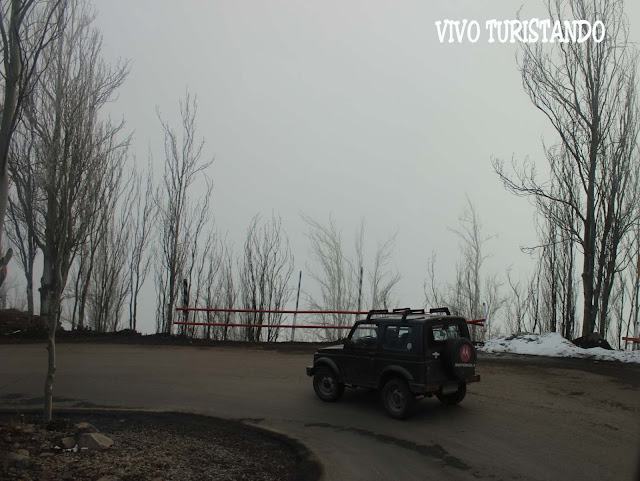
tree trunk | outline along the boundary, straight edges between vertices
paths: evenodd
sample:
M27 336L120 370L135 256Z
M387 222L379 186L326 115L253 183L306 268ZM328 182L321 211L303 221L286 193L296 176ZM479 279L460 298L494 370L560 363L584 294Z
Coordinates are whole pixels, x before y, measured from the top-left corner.
M45 423L51 422L53 398L53 383L56 367L55 334L58 321L57 305L58 293L62 291L57 284L58 277L56 273L57 261L57 252L54 240L54 233L56 228L57 212L57 203L54 195L49 192L47 201L49 214L46 220L43 268L40 291L40 315L47 320L49 329L48 346L48 368L45 381L44 396L44 408L43 419Z
M173 314L175 305L174 286L174 276L172 275L169 280L169 297L167 305L166 316L166 324L164 328L165 333L173 334L172 330L173 320Z
M8 203L9 179L7 165L5 161L5 167L0 169L0 238L0 246L2 242L2 238L4 230L4 222L6 214ZM0 143L2 142L2 136L4 135L0 134ZM0 144L0 155L1 155L2 146ZM1 256L5 253L0 253ZM1 268L5 266L0 266Z
M599 317L599 332L602 337L606 337L608 329L608 324L610 321L610 317L608 320L608 314L609 302L611 294L613 287L613 282L608 282L608 280L605 280L605 284L602 292L600 296L600 305L598 317Z
M45 257L42 281L42 286L40 290L41 296L41 306L40 313L47 321L49 332L47 348L48 350L48 368L45 382L44 395L44 412L43 417L45 423L51 422L52 413L53 393L53 383L56 367L55 335L58 322L58 312L56 298L56 280L54 263L50 252L46 252Z
M5 69L4 96L0 121L0 245L1 245L5 219L8 203L9 180L8 175L8 158L11 139L14 130L16 111L18 104L18 91L20 75L22 71L22 60L20 52L19 30L20 26L17 22L20 17L20 11L23 6L21 1L14 0L9 21L8 35L9 45L9 59L5 58Z
M573 337L574 322L573 309L574 309L573 302L573 249L569 245L570 253L568 275L568 281L565 296L566 294L565 309L565 338L569 339Z
M32 316L34 315L34 294L33 285L34 263L34 258L30 257L28 260L28 267L26 275L26 280L27 284L26 288L28 313Z
M129 308L129 328L133 330L137 330L137 310L138 296L140 288L140 275L141 259L136 259L135 273L131 279L132 288L131 293ZM135 279L135 282L132 280Z
M94 263L94 253L95 251L94 246L91 246L92 251L90 256L88 270L85 281L83 285L79 306L78 323L77 330L81 330L85 329L85 317L87 297L90 286L91 278L93 273Z
M597 131L592 131L591 145L590 150L590 167L588 173L588 178L586 206L586 218L584 224L584 262L582 275L584 300L583 309L583 317L582 336L593 333L595 321L594 300L595 245L596 237L595 214L595 182L597 159L597 149L599 144Z
M634 327L633 334L636 339L640 334L640 249L638 253L637 275L635 284L634 288L634 292L635 300L633 324ZM633 343L633 350L640 350L640 343Z
M53 397L53 385L56 368L56 356L55 337L57 325L57 316L52 316L49 320L49 334L47 347L48 353L48 367L45 381L44 396L44 407L43 420L45 424L50 422L52 419Z

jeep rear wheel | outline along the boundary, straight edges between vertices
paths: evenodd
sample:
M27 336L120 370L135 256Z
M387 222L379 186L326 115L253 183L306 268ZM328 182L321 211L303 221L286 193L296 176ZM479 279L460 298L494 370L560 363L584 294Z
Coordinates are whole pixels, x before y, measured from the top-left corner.
M466 383L460 383L457 391L450 393L444 394L440 391L436 393L437 398L445 405L455 405L461 402L465 398L467 389L466 388Z
M414 403L415 399L406 382L403 379L395 378L390 380L384 385L381 396L384 407L390 416L397 419L402 419L407 417Z
M320 399L327 402L333 402L339 399L344 392L344 384L338 381L336 374L329 368L325 367L320 367L314 375L313 382L314 390Z

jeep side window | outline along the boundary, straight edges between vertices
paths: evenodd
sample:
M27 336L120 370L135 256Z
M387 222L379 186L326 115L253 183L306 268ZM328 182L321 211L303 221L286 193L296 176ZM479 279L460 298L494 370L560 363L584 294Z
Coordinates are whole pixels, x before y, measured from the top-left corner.
M433 340L437 343L438 342L447 342L445 341L456 339L460 337L459 326L456 324L448 324L450 325L433 326L432 329Z
M350 343L351 347L358 348L368 348L377 346L377 324L359 324L353 332L350 339Z
M406 326L390 325L385 328L382 345L384 349L410 351L414 349L416 345L413 326Z

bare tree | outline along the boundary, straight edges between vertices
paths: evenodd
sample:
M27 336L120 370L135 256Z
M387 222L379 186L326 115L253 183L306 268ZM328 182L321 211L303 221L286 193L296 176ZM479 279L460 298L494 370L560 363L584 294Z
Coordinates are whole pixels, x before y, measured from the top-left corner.
M221 278L218 284L218 296L214 298L214 293L210 293L207 302L209 306L219 305L214 303L214 299L220 299L220 308L230 309L234 309L238 301L238 288L236 285L233 269L233 252L231 247L226 243L222 256ZM229 326L221 326L220 338L225 341L233 335L233 331L229 331ZM221 322L225 324L229 324L231 320L231 313L227 312L222 314L221 318Z
M356 309L358 300L359 280L362 264L362 235L356 237L356 263L350 260L344 249L341 233L338 229L333 218L329 218L328 224L324 225L309 217L303 215L303 220L308 224L307 236L311 244L310 249L311 258L317 266L310 269L310 277L316 282L320 293L316 296L308 295L309 306L313 310L344 311ZM348 326L351 322L353 316L342 314L328 314L322 316L323 323L332 326ZM324 339L333 341L338 339L344 334L334 329L327 329L324 334Z
M34 315L34 291L33 287L34 267L38 243L43 236L43 231L38 213L44 209L42 205L44 198L42 186L37 181L36 173L40 168L35 164L36 160L32 135L24 128L20 131L16 132L14 140L11 145L9 168L12 185L9 200L8 221L5 225L8 238L19 253L19 261L25 276L27 307L29 314Z
M156 203L158 210L159 230L156 270L156 288L158 297L157 332L169 333L173 324L179 296L180 287L190 270L190 259L196 258L198 240L209 217L209 205L212 189L212 185L206 174L206 170L214 160L202 160L204 140L198 140L196 127L197 101L187 91L184 101L180 102L182 125L181 136L157 112L163 129L165 160L162 184L156 195ZM203 190L198 196L200 201L194 204L189 191L199 177L204 183Z
M42 0L11 0L0 2L0 54L2 58L0 65L0 76L3 97L0 113L0 242L4 231L4 226L8 203L10 151L13 135L21 115L25 100L30 94L44 68L41 60L42 54L65 26L60 20L63 16L59 14L67 3L63 0L52 1ZM4 269L11 257L13 250L9 249L0 259L0 285L4 280Z
M400 274L392 269L391 264L395 246L395 242L396 236L394 235L386 241L378 245L369 276L371 291L370 305L371 309L383 309L387 310L392 309L395 301L393 295L393 291L400 279Z
M483 317L486 311L490 327L493 318L504 302L499 293L500 285L496 275L485 274L483 267L488 256L485 252L485 245L493 236L483 236L481 222L475 208L468 197L464 212L459 218L460 227L453 229L449 229L459 237L461 254L455 269L455 280L449 283L439 282L436 270L436 256L432 255L427 267L427 277L424 285L425 301L428 306L445 306L449 307L458 314L470 319L477 319ZM471 329L473 338L477 340L483 339L487 332L473 325Z
M223 303L220 295L221 279L223 275L225 256L224 244L211 231L205 243L205 247L200 265L197 278L198 288L196 292L195 306L209 308L221 306ZM206 326L203 330L203 337L207 339L220 339L219 330L214 326ZM202 314L202 322L212 323L219 322L215 312L207 311Z
M504 308L507 327L511 333L531 332L532 331L529 327L531 300L531 291L527 282L523 286L523 282L514 280L511 275L511 268L507 272L507 278L509 290L509 294L506 296Z
M270 220L262 224L259 214L253 218L248 228L243 257L239 261L240 300L243 309L266 311L274 311L283 310L291 294L289 282L293 269L294 260L289 247L288 239L282 228L282 220L278 217L272 216ZM279 329L283 315L279 313L263 312L247 313L242 316L243 323L252 324L246 330L245 339L252 342L258 342L262 340L263 329L260 325L266 325L266 333L264 337L267 342L273 342L278 339Z
M533 248L524 248L525 252L539 256L536 271L533 277L537 279L536 288L532 292L532 301L538 307L537 312L539 319L541 332L560 332L565 338L573 339L576 321L576 313L575 250L574 237L567 236L566 229L558 228L559 220L565 226L573 226L570 232L575 233L578 228L573 211L563 204L552 203L544 208L549 215L543 216L537 228L540 245Z
M55 369L55 333L60 317L62 298L70 269L78 249L84 244L94 225L92 221L103 204L111 197L112 178L120 170L125 158L129 139L119 139L123 123L115 125L99 116L100 108L110 100L127 75L128 67L126 63L112 67L101 59L101 35L92 25L94 14L82 3L73 3L73 8L56 10L55 20L58 25L65 25L65 30L42 54L43 61L49 66L25 104L25 121L33 135L37 169L36 176L45 196L43 217L44 235L37 243L43 254L43 272L40 291L40 314L49 321L49 368L45 384L45 422L51 419L53 384Z
M76 295L75 302L80 305L78 327L83 328L85 324L85 313L88 313L87 326L100 332L117 330L122 315L124 302L131 287L128 272L129 252L132 241L134 219L135 199L140 192L135 171L125 171L124 166L120 164L108 180L107 189L110 194L96 214L95 219L96 224L89 234L86 244L88 256L84 249L80 249L79 264L84 267L79 278L84 277L80 299Z
M120 210L119 215L110 217L103 223L100 230L101 240L98 244L97 254L94 260L95 268L90 280L89 303L88 302L90 327L99 332L117 331L122 316L125 302L127 297L126 293L131 290L130 279L126 268L128 251L131 243L131 231L130 227L131 217L131 198L125 197L122 208Z
M110 252L105 252L105 245L111 243L114 251L120 242L116 239L124 238L128 240L132 205L135 189L133 182L133 175L124 181L125 172L123 163L117 162L105 178L103 183L105 189L109 194L100 205L92 218L87 220L87 238L79 247L74 255L77 268L73 297L74 303L71 319L72 329L85 330L87 306L90 300L92 314L91 325L95 330L104 331L104 323L97 319L102 319L102 311L96 308L96 298L101 296L95 292L105 283L96 282L95 275L105 275L105 269L120 269L126 257L121 251L112 260ZM120 226L115 233L113 226L120 214ZM109 262L109 266L103 266L102 262ZM122 197L126 190L126 194L123 202Z
M185 306L197 306L201 296L204 281L203 277L207 262L208 257L215 256L216 240L216 234L211 230L204 236L206 226L210 223L211 219L209 209L210 191L205 199L198 204L197 215L194 216L189 233L191 241L188 247L186 267L184 272L183 283L183 295L187 295L186 301L183 299ZM196 332L196 326L192 325L182 325L180 331L182 335L194 336ZM189 313L188 311L183 311L183 320L187 321Z
M238 297L234 268L234 258L232 246L228 242L226 238L222 239L211 233L204 244L210 246L203 251L201 266L198 271L196 294L192 304L196 307L233 309L237 307ZM207 339L223 340L234 339L246 339L246 331L236 327L222 326L205 326L202 330L202 336ZM199 313L197 320L201 322L228 324L232 322L233 312L219 312L205 311Z
M534 196L540 212L554 220L565 238L575 239L582 251L583 319L583 334L591 333L599 322L601 331L606 328L609 296L619 270L618 255L621 242L637 220L638 174L640 163L637 153L638 124L637 83L637 49L628 40L628 26L621 0L549 0L546 7L551 21L577 19L603 22L607 27L605 39L600 44L590 40L585 42L522 43L523 55L519 64L524 88L534 105L547 116L559 137L560 145L545 149L551 179L547 182L537 181L535 167L526 165L517 171L515 181L506 173L501 161L494 161L494 166L507 188L518 195ZM578 227L554 217L552 205L562 205L571 210Z
M367 261L365 253L365 231L363 219L355 236L354 249L352 253L347 253L343 243L342 235L333 218L325 225L307 216L302 216L308 227L307 237L311 243L310 248L311 259L315 265L310 267L310 276L316 283L319 292L315 295L307 295L310 309L316 310L339 311L359 310L368 305L368 309L392 308L395 301L394 290L401 277L392 266L392 261L395 245L395 235L378 245L371 263ZM348 326L353 322L353 316L345 314L326 314L321 316L323 324L331 326ZM329 328L323 334L324 339L333 341L343 336L344 332ZM368 284L363 286L366 279Z
M640 223L634 227L633 237L628 238L623 250L626 261L626 265L621 274L617 289L614 296L616 306L615 311L617 319L617 326L616 339L610 336L611 340L617 344L619 348L623 348L622 341L621 337L637 337L640 330ZM632 349L638 349L640 345L631 343ZM625 340L624 349L630 344Z
M629 337L629 330L632 329L633 335L637 339L640 335L640 225L638 225L636 229L635 240L635 251L636 263L635 282L633 285L631 297L631 303L632 307L630 310L629 319L627 325L627 337ZM640 343L635 342L634 349L636 350L640 349ZM631 275L633 276L633 270Z
M13 308L23 310L26 303L26 299L23 292L19 292L23 289L20 283L15 276L8 275L2 285L0 285L0 309ZM8 249L7 237L3 242L2 250L5 251Z
M91 220L95 223L89 230L90 233L86 242L80 245L76 253L74 265L75 267L75 277L73 298L74 302L71 318L71 326L72 330L84 330L86 327L86 309L91 283L97 253L101 240L100 234L103 229L96 229L95 225L102 224L108 219L103 210L100 214Z
M135 194L133 202L132 227L128 271L130 288L128 306L129 318L128 327L133 330L137 330L138 299L140 291L149 273L152 256L148 254L148 250L153 240L152 224L155 212L153 173L150 161L147 167L147 175L143 185L141 176L136 176L134 183Z

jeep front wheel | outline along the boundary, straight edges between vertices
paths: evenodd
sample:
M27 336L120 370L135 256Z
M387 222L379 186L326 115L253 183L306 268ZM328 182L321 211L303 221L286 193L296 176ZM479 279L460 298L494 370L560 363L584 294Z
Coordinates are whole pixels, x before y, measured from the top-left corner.
M385 408L389 415L397 419L402 419L407 417L413 405L415 398L411 392L405 380L399 378L395 378L388 381L384 386L382 392L382 401Z
M467 389L466 388L466 383L460 383L457 391L451 393L443 394L442 391L436 393L437 398L445 405L455 405L461 402L465 398Z
M329 368L325 367L320 367L314 375L313 382L314 390L320 399L327 402L333 402L339 399L342 395L344 391L344 384L338 381L336 374Z

